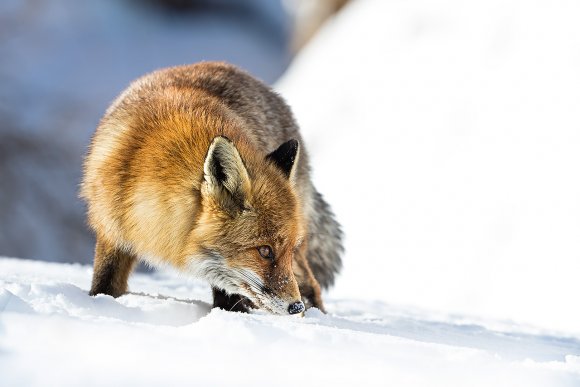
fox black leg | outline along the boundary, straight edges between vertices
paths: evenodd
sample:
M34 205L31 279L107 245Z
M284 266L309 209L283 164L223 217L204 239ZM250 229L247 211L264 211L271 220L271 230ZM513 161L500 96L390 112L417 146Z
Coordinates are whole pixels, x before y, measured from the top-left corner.
M307 309L314 307L318 309L324 313L326 313L325 309L322 302L320 289L317 283L316 284L308 283L299 284L300 292L304 303Z
M114 297L118 297L124 294L127 290L128 278L137 261L136 256L112 247L101 241L97 240L95 253L93 279L91 289L89 293L92 296L99 294L106 294Z
M302 299L307 309L314 307L326 314L322 299L320 286L311 269L308 261L305 256L306 250L306 243L304 243L301 248L300 252L295 257L293 264L293 269L299 288Z
M212 287L213 297L213 307L222 309L228 311L240 312L247 313L251 307L249 300L242 296L236 294L230 295L226 294L226 292L220 289Z

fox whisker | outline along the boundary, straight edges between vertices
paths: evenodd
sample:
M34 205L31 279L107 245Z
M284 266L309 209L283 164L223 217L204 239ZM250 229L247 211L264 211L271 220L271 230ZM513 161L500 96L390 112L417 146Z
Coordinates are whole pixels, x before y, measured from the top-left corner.
M231 311L236 307L234 306L238 306L236 305L241 302L244 298L240 298L229 310L230 311Z
M254 293L260 302L266 305L271 305L275 308L280 309L284 309L284 302L278 297L274 294L269 294L265 293L263 289L264 287L261 281L252 273L245 270L235 270L236 273L239 277L241 281L247 285Z

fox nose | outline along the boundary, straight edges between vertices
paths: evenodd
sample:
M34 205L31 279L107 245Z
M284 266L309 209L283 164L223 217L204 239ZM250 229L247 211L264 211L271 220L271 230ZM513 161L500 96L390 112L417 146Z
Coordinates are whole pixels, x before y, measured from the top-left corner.
M303 312L305 309L305 307L302 301L298 301L289 305L288 310L289 314L294 315L292 314L297 314Z

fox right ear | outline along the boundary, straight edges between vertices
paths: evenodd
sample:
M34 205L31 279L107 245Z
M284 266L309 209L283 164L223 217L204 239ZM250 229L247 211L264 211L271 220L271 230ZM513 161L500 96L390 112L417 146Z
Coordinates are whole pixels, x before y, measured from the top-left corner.
M235 145L225 137L219 136L214 139L209 147L204 163L204 171L205 189L201 191L206 195L210 195L226 210L230 212L244 206L245 200L250 189L250 179L246 168Z
M275 150L266 156L266 158L274 163L284 174L288 178L292 178L294 174L296 167L297 161L299 154L299 143L296 139L292 139L282 144Z

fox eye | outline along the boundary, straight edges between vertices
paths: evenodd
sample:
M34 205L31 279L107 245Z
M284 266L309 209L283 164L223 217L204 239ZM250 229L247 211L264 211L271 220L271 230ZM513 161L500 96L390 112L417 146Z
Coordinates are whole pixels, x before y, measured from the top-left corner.
M257 248L260 255L264 258L273 260L274 259L274 255L273 251L271 247L267 245L262 245L264 246L260 246Z

